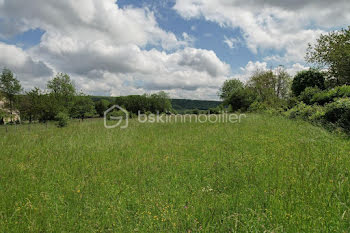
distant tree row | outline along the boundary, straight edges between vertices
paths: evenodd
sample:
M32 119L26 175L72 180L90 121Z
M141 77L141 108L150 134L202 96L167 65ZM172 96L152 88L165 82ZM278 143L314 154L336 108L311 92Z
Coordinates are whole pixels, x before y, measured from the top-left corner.
M219 92L220 98L224 101L224 105L229 105L232 111L247 111L251 107L259 105L269 106L273 107L277 107L281 106L286 103L291 93L290 92L291 78L289 74L282 68L284 67L279 67L276 72L271 71L261 71L257 70L250 78L246 84L237 79L227 80L223 85Z
M142 113L148 113L146 112L153 113L164 113L173 111L171 101L169 95L162 91L156 94L147 95L149 94L139 95L125 96L121 97L117 97L115 103L120 106L124 107L126 109L130 112L135 114Z
M173 111L169 96L164 92L148 95L130 96L111 98L111 101L104 99L93 101L93 98L77 91L70 77L66 74L60 73L47 82L46 90L44 91L36 87L29 91L24 92L19 81L14 76L11 70L4 68L0 77L0 99L6 103L4 107L10 111L0 108L0 119L7 118L14 120L13 116L15 111L18 111L22 120L26 120L30 122L36 121L43 122L56 120L60 126L64 126L69 118L79 118L83 120L86 118L98 116L103 117L105 111L115 104L123 107L128 111L134 114L140 113L163 113Z
M33 88L33 89L22 94L22 88L20 82L15 78L13 73L8 69L4 69L1 74L0 79L0 91L5 98L5 107L10 109L10 118L13 114L14 109L18 110L22 120L27 120L30 122L36 121L45 122L51 120L56 120L59 118L67 118L64 116L83 119L92 116L96 113L94 103L90 98L82 93L78 93L70 78L67 74L60 73L47 83L47 90L45 91L38 88ZM4 113L2 117L6 117Z
M338 126L350 132L350 34L350 28L332 32L326 35L321 35L314 45L309 45L306 56L306 61L315 64L315 67L305 71L300 72L293 78L281 67L275 70L263 71L257 70L245 84L238 79L227 80L223 85L219 92L220 97L226 105L233 111L271 111L284 112L283 114L292 118L299 117L313 121L329 123L334 126Z

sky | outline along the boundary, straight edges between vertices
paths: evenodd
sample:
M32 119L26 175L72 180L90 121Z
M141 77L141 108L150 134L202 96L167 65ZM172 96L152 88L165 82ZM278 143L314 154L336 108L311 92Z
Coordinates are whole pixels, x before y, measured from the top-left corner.
M292 75L311 66L304 59L308 43L314 43L321 34L347 27L350 23L350 3L346 0L283 0L265 0L259 1L247 0L75 0L0 0L0 68L6 67L12 70L27 91L34 87L45 89L47 81L60 71L70 75L77 89L91 95L115 96L150 93L165 91L173 98L181 98L207 100L218 100L217 92L225 80L236 78L245 82L255 70L274 69L281 65Z

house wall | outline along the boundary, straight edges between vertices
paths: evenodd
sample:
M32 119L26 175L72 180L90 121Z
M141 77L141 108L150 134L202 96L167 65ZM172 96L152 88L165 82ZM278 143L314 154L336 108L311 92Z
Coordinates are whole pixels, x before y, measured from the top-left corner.
M6 114L6 116L2 118L3 122L6 124L10 122L11 122L11 117L13 121L17 121L16 122L21 120L20 117L19 111L15 110L12 113L12 118L11 116L11 112L10 110L5 108L5 100L3 99L4 100L0 100L0 109L4 111ZM0 121L1 123L1 119Z

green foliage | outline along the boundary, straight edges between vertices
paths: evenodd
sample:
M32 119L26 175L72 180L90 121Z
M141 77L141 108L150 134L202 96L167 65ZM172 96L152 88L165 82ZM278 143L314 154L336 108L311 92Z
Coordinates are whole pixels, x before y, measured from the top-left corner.
M67 98L74 96L76 93L75 87L74 86L68 74L58 73L53 79L48 82L47 87L53 95L56 95L60 97L64 96Z
M223 100L224 100L228 99L231 95L231 94L243 89L244 87L244 85L240 80L236 79L232 79L230 80L226 80L223 85L219 91L219 97Z
M154 112L155 113L159 112L161 113L165 113L172 110L172 107L169 95L166 93L162 91L158 93L148 96L148 99L150 99L150 111Z
M271 108L266 102L254 101L249 107L249 112L263 112L267 110L271 109Z
M48 82L47 87L49 91L50 96L52 99L51 104L53 104L53 109L55 114L62 111L70 111L71 108L73 104L74 96L76 96L76 90L74 85L72 81L69 76L69 75L61 73L58 73L53 79Z
M325 106L326 109L325 118L328 121L335 124L340 127L344 129L345 131L350 132L350 98L341 98L336 101Z
M220 97L224 100L224 105L229 105L231 111L247 111L248 109L251 111L262 111L271 108L278 108L287 105L287 101L290 94L290 77L283 67L279 67L274 74L273 70L267 71L261 71L257 70L249 80L245 87L239 80L230 80L225 82L219 93Z
M21 84L20 83L14 76L14 75L11 70L4 68L0 76L0 90L6 98L8 101L8 107L10 111L10 115L11 115L15 108L16 100L16 95L18 95L22 90Z
M115 103L120 106L122 106L127 110L135 114L138 114L138 112L143 113L149 111L153 113L158 113L156 112L164 113L172 110L172 107L171 102L168 95L164 92L158 92L160 93L149 95L141 95L143 96L137 95L129 96L117 97Z
M319 93L322 92L318 87L308 87L298 96L299 100L309 105L313 103L314 96Z
M271 100L272 99L276 99L277 97L275 94L276 80L274 75L272 71L256 71L256 73L251 77L250 78L248 82L248 86L253 90L260 102L266 102Z
M299 96L306 88L311 87L316 87L322 90L326 89L325 88L325 80L324 75L322 72L312 69L311 69L307 71L302 71L297 74L294 78L292 84L292 89L293 93L295 96Z
M105 99L102 99L96 102L95 103L95 109L97 113L100 117L103 117L104 116L104 112L111 106L111 102L109 102L109 101Z
M314 105L315 106L306 105L305 103L301 102L291 109L285 112L284 115L292 119L300 119L312 121L316 123L317 122L321 122L323 119L325 114L325 110L322 106Z
M63 112L59 112L56 116L55 119L57 122L57 127L62 128L67 126L68 124L69 118L68 114L67 114Z
M343 86L336 87L330 90L326 90L321 92L315 93L312 99L311 100L311 104L317 103L318 104L322 105L333 102L337 99L339 98L350 97L350 86L345 85Z
M350 85L350 26L348 29L344 29L337 31L331 32L325 35L321 35L314 46L310 44L309 45L308 51L306 56L306 60L311 63L314 63L320 66L328 69L329 76L334 79L333 86L346 84Z
M275 76L276 83L275 86L275 94L279 100L287 100L290 96L291 83L292 81L291 77L284 68L283 66L279 66L277 69Z
M233 112L238 111L247 111L252 103L256 100L256 93L250 88L245 88L243 89L234 91L236 92L231 93L231 96L224 102L232 107L229 109Z
M350 98L340 98L335 101L324 106L314 105L306 105L305 103L301 102L294 107L283 114L288 117L294 119L301 119L310 121L316 123L322 124L327 127L331 124L334 126L339 127L345 131L345 132L350 133Z
M218 114L222 113L223 110L222 107L219 106L215 108L211 108L208 110L209 114Z
M200 114L200 110L198 109L194 109L194 111L193 109L191 113L197 115L199 115Z
M255 92L259 102L264 102L270 106L278 106L282 100L286 100L289 96L290 84L291 79L288 73L284 69L283 67L279 67L275 73L272 71L256 71L254 75L250 78L248 82L248 86Z
M70 112L71 112L71 116L75 118L79 118L83 120L88 117L93 117L96 113L94 102L92 100L89 96L84 96L83 94L79 94L81 95L79 96L74 97L73 104L73 105Z
M44 106L43 100L43 95L40 89L39 88L35 88L30 91L25 93L25 95L21 96L20 97L18 107L20 112L21 118L21 119L25 120L29 120L31 122L39 119L42 114Z

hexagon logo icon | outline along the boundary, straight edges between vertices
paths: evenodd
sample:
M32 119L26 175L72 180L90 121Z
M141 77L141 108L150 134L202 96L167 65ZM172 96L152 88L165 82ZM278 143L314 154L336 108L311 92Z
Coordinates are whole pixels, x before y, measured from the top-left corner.
M104 112L104 125L106 129L112 129L120 126L121 129L126 129L128 126L129 119L129 115L128 111L118 105L115 105L113 106ZM122 115L120 116L109 116L110 119L113 120L118 120L118 122L114 124L110 125L107 124L108 119L108 114L113 112L115 110L120 111ZM125 124L123 125L121 125L123 121L124 117L125 114Z

